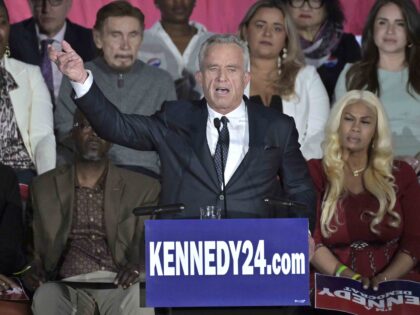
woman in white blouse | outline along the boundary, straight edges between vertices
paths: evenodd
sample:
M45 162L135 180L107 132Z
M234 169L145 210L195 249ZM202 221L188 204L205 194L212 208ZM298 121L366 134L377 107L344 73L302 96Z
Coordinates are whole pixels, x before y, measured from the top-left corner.
M247 12L239 27L241 38L247 41L249 46L251 79L249 94L252 101L277 109L294 118L299 135L299 141L303 155L307 159L318 158L322 157L321 143L324 137L324 127L329 114L329 98L321 80L314 67L305 65L304 58L300 48L299 37L288 12L283 5L269 0L262 0L256 2Z

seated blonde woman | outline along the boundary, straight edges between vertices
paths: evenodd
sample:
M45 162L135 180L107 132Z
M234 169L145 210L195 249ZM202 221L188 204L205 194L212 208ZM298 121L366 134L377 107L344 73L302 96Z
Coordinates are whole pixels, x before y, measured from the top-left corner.
M370 286L376 289L381 281L396 279L408 279L420 281L420 275L417 263L420 256L420 230L417 225L420 220L420 187L413 169L405 162L394 160L391 142L391 134L387 117L383 106L377 97L371 92L354 90L347 93L334 105L326 127L326 138L323 144L324 156L322 160L309 160L309 167L318 195L317 224L314 234L316 249L311 262L317 272L360 280L365 288Z

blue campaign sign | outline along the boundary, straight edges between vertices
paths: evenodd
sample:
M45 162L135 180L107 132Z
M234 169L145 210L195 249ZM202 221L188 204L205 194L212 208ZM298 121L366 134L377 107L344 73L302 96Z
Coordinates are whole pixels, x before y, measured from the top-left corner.
M307 219L228 219L224 220L151 220L145 222L146 240L146 305L150 307L200 307L223 306L267 306L290 305L309 305L308 225Z

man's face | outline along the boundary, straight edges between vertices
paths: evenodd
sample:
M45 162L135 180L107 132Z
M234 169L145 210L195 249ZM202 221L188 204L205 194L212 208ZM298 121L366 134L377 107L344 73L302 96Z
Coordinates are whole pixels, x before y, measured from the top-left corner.
M142 31L140 23L136 18L129 16L123 16L121 17L108 17L104 22L102 30L94 30L94 38L97 48L103 50L103 56L107 64L114 70L124 72L129 70L135 62L142 40Z
M165 22L176 23L188 23L190 17L193 11L195 4L195 0L156 0L155 3L157 7L161 13L161 20Z
M244 90L250 79L250 74L244 70L244 58L241 48L235 44L214 44L207 49L201 68L200 72L197 73L197 80L201 85L203 89L205 97L210 107L221 114L226 114L237 108L240 104L242 100Z
M110 143L98 137L87 120L83 115L78 115L78 116L73 127L72 134L73 138L79 158L86 161L99 161L105 158L111 146Z
M72 0L29 0L29 2L32 12L34 18L41 32L49 37L52 37L58 33L63 26L68 13L71 7Z

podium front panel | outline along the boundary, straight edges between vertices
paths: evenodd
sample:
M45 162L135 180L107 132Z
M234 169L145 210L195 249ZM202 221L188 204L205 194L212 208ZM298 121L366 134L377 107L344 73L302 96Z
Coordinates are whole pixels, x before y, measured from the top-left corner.
M242 306L309 305L308 225L307 219L229 219L227 220L149 220L145 222L146 240L146 306L151 307L195 307Z

